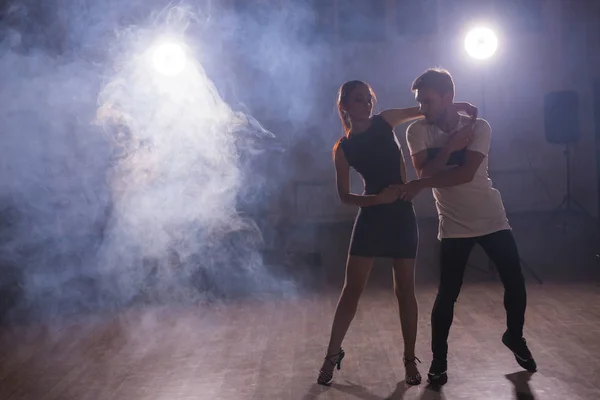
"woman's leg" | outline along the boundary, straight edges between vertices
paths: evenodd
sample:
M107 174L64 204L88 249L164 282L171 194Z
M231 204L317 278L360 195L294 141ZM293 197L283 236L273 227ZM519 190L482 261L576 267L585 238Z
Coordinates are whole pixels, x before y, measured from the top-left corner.
M417 331L418 313L418 306L415 294L414 273L414 259L395 259L393 265L394 289L398 304L404 342L404 357L410 359L415 358L415 347Z
M415 346L417 333L418 315L418 306L415 294L415 277L414 273L415 259L395 259L393 266L394 288L395 295L397 299L404 343L404 356L407 375L414 377L418 374L418 370L414 361L415 357ZM407 363L406 360L413 360Z
M328 359L324 360L322 367L322 371L326 373L331 373L334 368L335 357L332 357L340 352L341 345L356 312L359 300L368 280L374 259L370 257L364 257L349 255L346 267L345 282L335 312L327 354Z

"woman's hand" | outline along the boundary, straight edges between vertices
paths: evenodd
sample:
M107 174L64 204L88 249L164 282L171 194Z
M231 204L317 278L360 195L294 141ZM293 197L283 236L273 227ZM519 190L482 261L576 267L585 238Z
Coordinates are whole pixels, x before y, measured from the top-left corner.
M449 139L445 146L450 152L459 151L467 147L471 142L473 138L474 134L474 121L472 121L457 131L451 134Z
M456 102L458 103L454 103L454 107L457 112L463 112L470 116L473 121L477 120L478 111L477 107L476 107L469 103L465 102Z

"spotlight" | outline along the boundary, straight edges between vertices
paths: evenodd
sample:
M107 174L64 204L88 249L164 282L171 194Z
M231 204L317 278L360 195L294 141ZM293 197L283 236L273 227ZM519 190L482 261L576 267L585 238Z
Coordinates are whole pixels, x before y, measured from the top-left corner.
M491 29L483 27L473 28L466 36L465 41L465 49L470 56L476 59L485 59L491 57L496 52L498 44L497 37Z
M182 46L176 43L163 43L158 45L154 51L152 57L154 66L159 73L168 76L175 76L182 72L186 65L186 55Z

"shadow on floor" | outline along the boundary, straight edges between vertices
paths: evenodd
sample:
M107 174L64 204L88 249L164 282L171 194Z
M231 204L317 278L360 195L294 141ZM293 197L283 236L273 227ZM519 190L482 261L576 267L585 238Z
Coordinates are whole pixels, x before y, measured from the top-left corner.
M514 388L515 400L534 400L535 398L529 383L533 374L527 371L521 371L505 375L506 378L513 384Z
M366 400L403 400L406 393L410 390L419 390L419 387L413 387L406 385L403 381L398 383L393 393L385 397L382 397L371 392L363 386L354 383L346 380L345 383L340 383L334 382L327 386L323 386L315 384L303 398L303 400L312 400L317 399L326 392L330 390L336 390L357 399ZM420 400L444 400L441 388L428 385L424 389L419 397Z
M418 390L416 387L412 388L403 382L399 382L396 387L395 391L388 396L383 398L370 392L364 386L348 381L344 383L333 382L328 386L323 386L314 384L309 391L303 398L303 400L312 400L317 399L326 392L333 389L362 400L403 400L408 390ZM525 370L505 375L505 377L514 385L514 400L536 400L529 383L533 374ZM445 398L441 387L425 384L418 400L444 400Z

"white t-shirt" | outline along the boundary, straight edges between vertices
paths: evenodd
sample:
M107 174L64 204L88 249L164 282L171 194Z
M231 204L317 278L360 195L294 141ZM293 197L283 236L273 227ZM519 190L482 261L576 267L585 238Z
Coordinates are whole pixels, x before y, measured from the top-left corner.
M475 124L473 139L466 149L483 153L485 157L471 182L450 187L432 189L439 218L438 239L449 238L459 238L483 236L497 231L511 228L507 219L500 192L493 187L492 182L488 175L488 156L491 140L491 127L484 119L478 119ZM441 130L437 126L428 124L425 120L420 120L408 126L406 134L407 142L411 156L425 150L429 152L427 157L432 158L434 153L445 145L451 133L447 133ZM448 169L460 164L460 158L464 156L465 151L452 153L448 165ZM470 118L461 115L456 131L469 123Z

